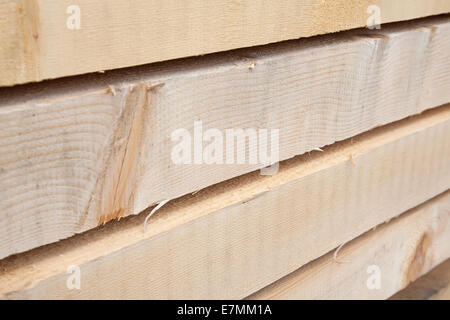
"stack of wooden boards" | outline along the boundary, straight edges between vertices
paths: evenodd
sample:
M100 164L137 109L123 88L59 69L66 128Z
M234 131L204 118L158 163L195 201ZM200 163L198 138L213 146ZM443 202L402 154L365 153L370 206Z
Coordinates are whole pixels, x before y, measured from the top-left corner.
M135 1L134 9L121 1L78 0L81 28L66 28L68 2L8 1L0 3L0 31L7 43L0 48L0 184L0 297L5 298L245 299L350 298L387 299L450 257L450 66L450 10L449 1L340 1L183 1ZM273 175L260 175L261 164L173 163L171 134L181 128L193 133L196 120L206 129L259 128L279 130L279 170ZM375 29L352 29L365 26L370 4L380 9L382 22L403 21ZM145 219L153 205L169 201L152 216L144 230ZM75 266L79 271L79 288L67 285ZM236 144L236 152L256 149L250 138L245 145ZM153 62L239 48L247 48L158 63ZM372 270L381 276L379 285L369 285ZM288 41L292 39L349 29L353 30Z

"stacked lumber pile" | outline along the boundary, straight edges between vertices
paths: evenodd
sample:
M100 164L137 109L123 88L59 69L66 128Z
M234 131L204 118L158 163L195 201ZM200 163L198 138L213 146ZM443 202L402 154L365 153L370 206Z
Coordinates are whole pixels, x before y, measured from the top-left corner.
M0 3L0 33L4 41L0 49L0 295L4 299L326 299L449 298L450 216L450 17L449 0L301 1L157 1L79 0L76 6L64 1L5 0ZM378 28L365 28L372 9L381 13ZM229 130L243 133L243 140L227 139ZM261 132L270 134L265 142Z

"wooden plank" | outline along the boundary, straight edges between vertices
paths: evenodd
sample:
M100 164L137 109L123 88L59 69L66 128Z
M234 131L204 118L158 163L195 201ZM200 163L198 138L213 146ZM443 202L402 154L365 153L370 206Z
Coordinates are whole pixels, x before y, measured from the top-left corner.
M450 300L450 258L420 278L398 293L391 297L392 300Z
M0 5L0 38L2 42L0 49L0 86L4 86L40 80L137 65L166 60L270 43L353 28L366 26L376 12L368 7L374 4L380 8L380 23L411 19L450 12L450 3L446 0L344 0L325 1L307 0L258 1L188 0L181 2L177 0L135 0L131 1L111 0L79 0L75 3L70 0L51 1L39 0L1 0Z
M175 164L171 158L171 150L177 143L171 141L171 134L181 127L193 134L194 121L201 120L204 130L214 128L223 133L229 128L241 129L254 128L279 129L279 159L283 160L350 137L375 127L404 118L450 101L450 24L448 16L374 31L357 31L331 37L326 36L236 52L207 58L152 66L131 71L121 71L108 75L59 80L45 83L0 90L0 178L3 190L0 194L0 258L59 240L87 230L114 218L138 213L161 201L178 197L263 167L262 163L228 164ZM246 146L235 146L236 153L258 147L256 141L249 141Z
M450 105L371 131L325 148L324 152L315 152L294 158L282 163L278 175L262 176L254 172L214 186L166 204L150 219L147 231L143 231L144 215L133 216L60 242L0 260L0 296L7 298L174 298L210 299L219 298L243 298L270 284L345 242L449 189L450 179L448 164L450 157ZM81 274L81 290L68 290L66 284L68 277L67 268L72 265L79 266Z
M343 246L335 257L335 251L329 253L310 263L252 295L247 299L386 299L446 259L450 257L450 190L445 193L433 199L388 223L378 227L351 241ZM449 267L446 278L442 277L441 285L450 279ZM411 298L411 295L405 295L404 298ZM433 288L428 287L428 292Z

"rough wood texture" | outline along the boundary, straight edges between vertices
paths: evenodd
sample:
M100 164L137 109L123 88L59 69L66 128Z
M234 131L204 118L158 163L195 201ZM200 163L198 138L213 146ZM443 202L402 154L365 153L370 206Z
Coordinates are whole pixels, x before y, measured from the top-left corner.
M446 259L450 257L450 190L446 193L433 199L388 223L378 227L344 245L337 255L335 261L333 251L310 263L271 285L248 297L250 299L386 299ZM450 264L447 263L446 277L443 273L438 276L440 285L448 284L450 277ZM380 276L379 288L368 278L375 277L377 271ZM428 294L436 293L437 286L428 286ZM404 295L405 298L415 297L412 295Z
M392 300L450 300L450 259L447 260L428 273L409 285L408 287L391 297ZM446 213L450 214L450 208ZM450 241L450 240L447 240L447 246Z
M446 0L339 0L327 1L305 0L250 1L196 0L135 0L131 1L113 0L63 0L57 1L35 0L1 0L0 5L0 38L2 42L0 49L0 86L8 85L143 64L165 60L264 44L285 40L365 26L372 13L367 12L368 5L378 5L381 10L381 23L411 19L450 12L450 3ZM74 12L67 12L69 5L78 5L80 12L80 28L72 30L67 27L67 22Z
M280 129L280 161L355 135L374 127L394 121L450 101L450 18L439 18L384 28L380 31L357 31L331 37L323 37L246 50L197 60L183 61L118 72L108 75L61 80L21 87L0 89L0 179L2 186L0 197L0 258L65 238L94 227L111 219L141 212L155 203L184 195L239 175L259 169L262 165L176 165L171 160L171 133L180 127L193 131L194 120L202 120L204 129L215 128L224 132L226 128L257 128Z
M257 171L168 203L149 220L149 229L143 233L144 215L133 216L60 242L0 260L0 296L7 298L205 298L243 298L285 276L343 243L449 189L450 179L448 164L450 157L450 105L372 131L325 148L325 152L315 152L282 162L278 174L271 176L261 176ZM67 267L76 264L81 268L81 290L67 290Z

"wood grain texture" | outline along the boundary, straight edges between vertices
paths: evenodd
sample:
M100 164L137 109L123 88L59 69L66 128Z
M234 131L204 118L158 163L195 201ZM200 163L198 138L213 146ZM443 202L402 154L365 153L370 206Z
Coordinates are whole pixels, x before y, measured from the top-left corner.
M166 60L258 45L365 26L370 15L367 11L368 5L378 5L381 10L381 23L412 19L450 12L450 3L445 0L339 0L327 1L305 0L260 0L256 1L240 0L183 0L135 0L131 1L111 0L79 0L75 3L70 0L51 1L41 0L1 0L0 5L0 38L2 42L0 49L0 86L9 85L137 65ZM73 13L67 13L67 7L76 4L80 10L80 29L71 30L67 26L67 21Z
M171 161L171 150L176 143L171 141L171 133L182 127L193 133L194 120L202 120L204 129L215 128L223 132L228 128L256 128L279 129L280 161L347 138L381 125L404 118L450 101L450 19L445 17L384 28L380 31L357 31L331 37L323 37L246 50L223 55L117 72L110 75L75 78L0 90L0 179L2 186L0 197L0 258L62 239L87 230L112 219L141 212L155 203L181 196L220 182L261 168L262 164L203 164L179 165ZM248 142L248 149L257 146Z
M345 242L449 189L450 179L448 164L450 157L450 106L446 106L372 131L325 148L324 152L314 152L282 162L278 174L271 176L261 176L257 171L200 191L196 194L169 202L150 219L147 231L143 231L144 215L132 216L60 242L0 260L0 295L4 298L146 298L241 299L283 277ZM71 265L78 265L81 271L81 290L66 290L67 268Z
M450 259L447 260L412 283L407 287L390 298L393 300L450 300ZM450 244L450 241L446 242ZM448 212L450 212L449 208Z
M344 245L334 259L334 251L325 255L248 297L250 299L386 299L406 286L413 281L450 257L450 190L442 195L437 197L389 222L370 231ZM379 288L374 287L369 278L379 271L380 280ZM446 278L443 273L439 284L443 285L450 280L449 267ZM372 270L373 266L380 268L376 271ZM405 294L405 298L413 297ZM428 292L434 289L430 286Z
M154 62L282 41L365 26L370 15L367 11L368 5L378 5L381 9L381 23L412 19L450 12L450 3L445 0L341 0L327 1L305 0L259 1L187 0L181 1L175 0L135 0L131 1L111 0L79 0L75 2L68 0L55 1L37 0L1 0L0 5L0 37L2 44L0 51L0 86L9 85L144 64ZM67 13L67 8L75 3L80 9L80 29L72 30L67 27L67 21L72 14Z

